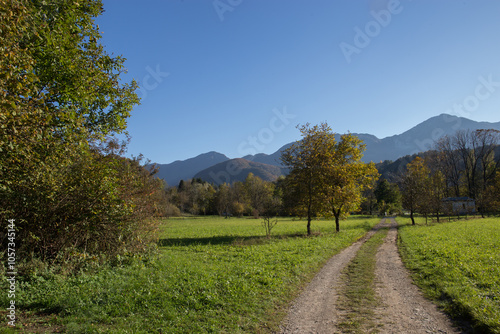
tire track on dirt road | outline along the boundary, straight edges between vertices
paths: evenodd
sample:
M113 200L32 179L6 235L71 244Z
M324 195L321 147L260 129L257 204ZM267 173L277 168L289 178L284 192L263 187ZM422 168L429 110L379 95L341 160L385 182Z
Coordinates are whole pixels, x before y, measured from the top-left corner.
M448 317L438 309L436 305L424 298L420 290L413 282L400 257L397 247L397 222L392 217L389 224L390 229L384 243L381 245L377 254L377 260L375 273L376 277L376 290L384 305L375 311L383 321L381 333L465 333L454 327Z
M362 238L332 257L312 280L301 294L295 301L289 311L287 316L281 326L280 333L287 334L323 333L328 334L334 333L336 329L335 325L338 319L338 313L336 309L336 303L338 296L339 287L342 283L340 280L342 271L353 258L363 243L371 237L376 231L375 227Z
M390 227L388 234L376 255L376 285L375 289L382 302L381 306L374 310L374 316L371 320L377 324L375 332L384 333L450 333L467 333L454 327L448 317L438 310L436 306L422 296L421 292L414 284L399 255L396 242L397 238L397 222L392 218L382 219L380 223L364 237L331 258L306 287L299 297L294 301L286 317L280 327L280 334L304 334L311 333L320 334L343 333L337 326L346 310L340 310L337 304L338 298L346 283L342 281L342 273L344 269L355 256L362 245L379 229L385 227Z

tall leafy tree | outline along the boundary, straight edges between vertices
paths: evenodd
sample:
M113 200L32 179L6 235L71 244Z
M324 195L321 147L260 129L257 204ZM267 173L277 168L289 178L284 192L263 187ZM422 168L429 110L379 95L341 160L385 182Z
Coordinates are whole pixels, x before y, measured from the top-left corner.
M282 156L282 163L291 170L287 178L289 191L295 199L300 212L305 213L308 219L307 228L310 235L310 225L313 215L318 214L335 217L337 231L340 230L340 219L346 216L352 211L357 209L361 202L363 190L372 184L378 177L378 173L373 163L366 164L361 161L362 153L365 147L360 139L350 134L342 135L339 142L335 140L335 135L326 122L311 127L308 123L300 128L303 138L284 152Z
M353 211L357 210L361 204L363 191L373 186L379 175L374 163L365 163L361 161L365 146L359 138L351 134L345 134L340 137L340 141L334 143L333 148L330 148L325 157L321 171L323 180L322 185L322 193L328 206L327 212L330 212L335 217L336 231L340 232L340 219L347 217ZM331 133L331 129L327 130Z
M427 197L428 184L427 180L429 176L429 170L426 166L423 159L416 157L412 162L407 165L406 170L402 177L401 183L402 191L402 203L404 208L410 211L410 217L412 221L412 225L415 225L414 214L420 210L423 206Z
M429 189L427 200L429 211L434 213L437 220L439 223L439 215L444 210L443 200L446 196L446 185L445 178L443 174L439 169L433 173L427 181Z
M232 201L231 190L231 186L226 183L222 183L218 188L217 193L216 191L214 202L215 200L215 206L217 211L220 216L225 215L226 218L228 218L230 213L230 208Z
M260 178L252 173L249 173L245 180L244 186L251 209L253 214L257 219L261 214L265 213L267 207L271 201L273 197L274 189L274 183L264 181Z
M401 194L398 185L390 182L384 178L378 182L374 192L377 202L382 213L389 211L395 211L400 209L401 205Z
M15 219L23 244L18 247L42 253L47 257L53 257L60 250L71 245L87 250L91 248L98 250L116 240L123 244L134 238L133 215L148 212L149 203L139 201L138 194L149 187L148 195L155 193L163 186L150 183L151 172L143 169L137 161L126 160L114 154L112 140L108 150L98 146L109 135L124 132L131 109L139 102L136 92L136 82L121 83L120 77L124 70L124 58L109 56L99 42L100 33L94 19L104 11L100 0L73 1L63 0L0 0L0 107L0 219ZM78 239L93 240L98 243L90 248L87 241L79 243ZM115 238L107 239L114 234Z
M335 142L334 136L325 122L320 125L311 126L308 124L298 127L303 138L292 145L282 153L281 160L284 166L289 169L289 173L285 180L285 198L287 202L292 204L295 209L297 214L307 217L307 234L311 235L311 222L313 217L320 212L324 198L321 189L324 181L324 177L322 177L321 170L326 158L334 148Z

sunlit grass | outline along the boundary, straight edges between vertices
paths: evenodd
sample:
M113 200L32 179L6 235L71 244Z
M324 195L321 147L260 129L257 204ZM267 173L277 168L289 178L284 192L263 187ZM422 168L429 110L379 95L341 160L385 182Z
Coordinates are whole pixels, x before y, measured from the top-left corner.
M273 238L267 239L260 220L242 218L196 217L188 219L170 219L163 222L161 230L159 256L146 262L136 261L131 265L104 269L94 274L83 274L71 278L39 276L30 282L20 282L20 292L15 302L20 309L57 315L56 324L64 326L66 332L81 333L152 333L255 333L276 330L289 302L296 296L300 288L327 259L361 237L378 222L377 218L352 218L342 222L340 233L334 233L334 221L312 221L314 236L306 237L306 222L282 218L272 232ZM5 304L7 298L3 294L0 299Z
M404 226L399 229L401 249L404 261L413 272L417 283L423 288L427 295L438 301L450 313L459 317L467 317L472 319L478 329L483 332L500 333L500 220L496 218L485 219L463 220L436 224L412 226L408 225Z

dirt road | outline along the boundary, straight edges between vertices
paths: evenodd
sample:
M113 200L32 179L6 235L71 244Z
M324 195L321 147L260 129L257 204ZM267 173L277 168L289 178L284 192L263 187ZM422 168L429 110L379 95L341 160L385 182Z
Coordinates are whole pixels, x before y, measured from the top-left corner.
M453 327L451 321L430 302L423 297L419 290L413 283L399 256L396 243L397 235L397 223L392 219L383 219L377 227L390 227L387 237L377 253L375 276L376 274L376 285L375 289L382 302L380 307L374 311L375 316L372 320L378 323L377 333L464 333ZM293 304L286 318L282 324L280 333L298 333L302 334L311 333L323 334L342 333L336 325L341 312L337 307L338 291L342 291L343 283L341 277L342 271L355 255L363 243L374 234L376 230L371 230L367 236L331 258L305 289Z

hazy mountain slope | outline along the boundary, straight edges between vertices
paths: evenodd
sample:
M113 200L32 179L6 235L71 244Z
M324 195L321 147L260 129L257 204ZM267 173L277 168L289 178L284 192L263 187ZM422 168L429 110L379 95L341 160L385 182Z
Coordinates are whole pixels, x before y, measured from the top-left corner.
M368 162L370 161L379 162L386 160L395 160L404 156L426 151L433 148L434 142L444 135L452 135L458 130L462 130L493 129L500 130L500 122L493 123L485 122L477 122L461 117L446 114L442 114L431 118L400 134L380 139L373 135L369 134L352 133L361 139L366 145L366 150L364 154L363 161ZM255 161L279 166L279 159L281 152L293 143L289 143L276 152L270 155L262 154L243 157ZM340 139L340 133L335 138Z
M187 180L193 178L196 173L219 163L229 160L228 157L220 153L214 151L199 155L196 157L181 161L176 161L169 164L158 164L159 171L157 177L164 179L169 186L177 186L181 179Z
M283 151L290 147L293 143L290 143L283 146L278 150L272 154L268 155L269 154L264 154L262 153L254 155L248 155L243 157L243 159L256 162L277 166L281 166L280 158Z
M461 117L446 114L442 114L431 118L400 134L380 139L370 134L353 134L363 140L366 145L363 161L367 162L372 161L377 163L387 160L396 160L401 157L426 151L432 148L435 141L445 135L452 135L458 130L496 129L500 131L500 123L478 122ZM177 185L180 180L193 178L197 173L222 162L226 162L230 159L222 154L215 152L209 152L187 160L174 162L170 164L159 165L160 169L158 176L165 179L169 185ZM249 155L242 158L248 161L279 167L281 152L294 143L288 143L272 154L263 154ZM259 168L255 165L243 167L240 178L244 179L248 173L242 172L248 169ZM210 170L211 172L223 174L224 169L219 166L217 170ZM270 169L267 167L260 170L263 176L270 178L264 171ZM269 175L277 175L275 171Z
M269 181L275 181L279 176L284 174L282 168L275 166L239 158L223 162L208 168L196 174L194 177L199 178L208 182L216 184L229 183L229 184L236 181L244 181L250 172L264 180Z
M454 116L446 114L433 117L398 135L391 136L381 139L379 143L371 146L367 145L367 150L364 160L378 162L386 160L394 160L400 157L426 151L432 149L435 141L445 135L453 135L456 131L461 130L493 129L500 130L500 122L493 123L485 122L477 122L461 117Z

